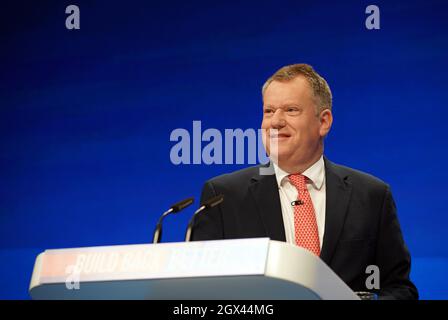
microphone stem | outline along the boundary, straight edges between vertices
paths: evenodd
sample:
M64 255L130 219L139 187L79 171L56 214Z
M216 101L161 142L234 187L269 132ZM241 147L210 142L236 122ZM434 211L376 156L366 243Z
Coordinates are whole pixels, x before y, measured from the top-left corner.
M206 208L205 204L198 209L195 211L189 222L188 227L186 232L185 241L188 242L189 242L191 237L193 225L194 225L195 216Z
M154 233L153 240L153 244L155 244L159 243L161 235L162 229L162 222L165 217L173 211L173 210L171 207L170 209L163 213L161 217L160 217L156 226L156 229Z

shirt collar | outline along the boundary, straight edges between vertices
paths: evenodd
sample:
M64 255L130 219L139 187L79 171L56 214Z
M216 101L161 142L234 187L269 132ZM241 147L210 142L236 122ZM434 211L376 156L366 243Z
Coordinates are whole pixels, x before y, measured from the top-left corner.
M325 175L325 167L323 158L323 154L316 162L301 174L305 176L312 182L314 189L320 190L323 184ZM281 186L290 173L287 172L280 168L277 164L273 163L277 182L279 187Z

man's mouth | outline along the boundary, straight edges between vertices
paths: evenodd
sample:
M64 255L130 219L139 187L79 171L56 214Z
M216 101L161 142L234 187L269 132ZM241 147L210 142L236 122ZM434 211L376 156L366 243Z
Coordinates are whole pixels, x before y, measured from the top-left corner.
M276 139L281 140L289 138L291 136L288 134L280 133L274 134L272 133L269 135L270 139Z

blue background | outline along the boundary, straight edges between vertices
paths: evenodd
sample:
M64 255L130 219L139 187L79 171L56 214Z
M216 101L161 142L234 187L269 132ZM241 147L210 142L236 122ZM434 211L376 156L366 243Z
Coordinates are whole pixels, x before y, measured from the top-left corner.
M197 205L203 182L216 175L244 167L240 165L173 165L170 161L170 132L178 127L192 130L192 120L202 120L202 128L258 128L261 121L261 86L274 71L286 64L305 62L314 66L329 82L334 96L334 125L326 143L326 154L332 161L366 171L391 184L405 238L413 258L412 277L424 299L447 299L448 249L446 245L447 210L445 161L447 154L445 119L448 115L446 100L448 62L447 1L267 1L243 2L221 1L76 1L6 1L0 7L0 299L26 299L35 256L45 249L88 246L145 243L150 241L157 218L172 202L190 196L195 196ZM180 215L166 218L164 241L182 241L187 220L195 209L191 207ZM65 29L65 7L76 3L81 9L81 30ZM365 8L370 4L379 5L381 12L381 30L365 29Z

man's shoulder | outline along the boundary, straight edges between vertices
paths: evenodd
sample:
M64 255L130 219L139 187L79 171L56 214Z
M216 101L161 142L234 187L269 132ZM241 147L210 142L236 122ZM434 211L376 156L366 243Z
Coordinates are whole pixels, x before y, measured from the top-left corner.
M375 176L369 173L356 169L347 166L334 163L327 160L327 172L328 170L332 171L343 179L348 178L349 181L354 184L360 184L379 188L383 189L385 188L389 188L389 186L386 182Z
M245 182L249 182L253 178L259 175L259 171L264 165L257 165L246 168L223 174L212 178L206 182L209 183L221 185L225 185L244 184Z

